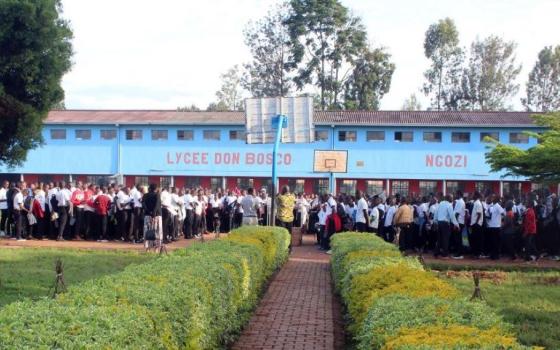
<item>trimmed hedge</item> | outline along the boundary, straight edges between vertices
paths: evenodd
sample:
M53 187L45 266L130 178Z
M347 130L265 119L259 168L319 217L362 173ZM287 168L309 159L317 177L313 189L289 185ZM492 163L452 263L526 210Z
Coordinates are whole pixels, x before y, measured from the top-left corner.
M378 349L391 350L448 349L528 349L518 343L509 326L484 303L476 301L469 301L460 297L456 289L430 272L424 270L416 259L403 257L396 247L371 234L357 233L340 233L331 238L332 253L331 263L335 285L346 307L348 320L348 328L360 350Z
M25 301L13 303L0 310L0 348L13 349L31 348L64 349L217 349L232 341L248 320L266 281L287 260L290 237L286 230L280 228L258 227L246 227L232 232L227 238L205 243L197 243L190 247L139 265L130 266L120 273L89 281L72 288L54 300L46 299L37 302Z

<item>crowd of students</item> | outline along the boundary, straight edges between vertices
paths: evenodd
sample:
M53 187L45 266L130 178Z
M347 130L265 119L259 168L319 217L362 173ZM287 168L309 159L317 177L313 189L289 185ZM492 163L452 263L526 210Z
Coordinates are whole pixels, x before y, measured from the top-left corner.
M253 193L253 189L223 191L219 189L215 191L172 187L160 189L157 185L128 187L123 185L97 186L92 184L59 182L46 184L11 183L4 181L0 190L0 235L19 240L34 239L78 240L119 241L143 243L146 231L155 230L156 238L164 243L175 241L183 237L187 239L197 237L206 232L227 232L244 224L267 224L267 209L270 205L270 199L265 190L261 190L258 196Z
M557 196L553 194L541 197L533 193L527 194L522 198L501 198L493 193L483 197L478 191L466 197L460 190L453 195L433 194L421 197L387 196L383 194L370 196L358 190L355 195L309 194L292 194L285 185L275 200L277 205L275 215L276 224L290 229L294 226L299 227L305 232L316 234L320 249L329 252L330 237L337 232L346 231L371 232L390 242L396 242L402 251L432 252L436 257L462 259L466 253L475 258L523 257L528 260L536 260L544 255L558 261L560 253L560 213ZM156 239L164 243L197 237L206 232L221 233L243 225L268 225L271 199L264 188L257 193L252 188L245 190L211 190L199 188L160 188L156 185L127 187L122 185L97 186L93 184L63 182L44 184L11 183L4 181L0 190L0 235L20 240L33 239L82 240L143 242L147 232L154 234Z
M358 190L355 196L341 195L337 197L329 194L307 198L301 196L296 207L300 217L310 219L302 225L307 229L316 233L320 249L328 251L330 238L335 232L348 231L370 232L378 235L387 241L396 243L402 251L408 252L433 253L434 257L461 259L467 254L472 258L479 259L484 258L499 259L502 255L511 259L522 258L533 261L545 256L553 260L560 260L560 212L556 193L541 198L535 193L527 194L522 198L502 198L494 193L483 197L478 191L466 197L460 190L453 195L433 194L428 196L407 198L399 195L384 198L384 195L368 196Z

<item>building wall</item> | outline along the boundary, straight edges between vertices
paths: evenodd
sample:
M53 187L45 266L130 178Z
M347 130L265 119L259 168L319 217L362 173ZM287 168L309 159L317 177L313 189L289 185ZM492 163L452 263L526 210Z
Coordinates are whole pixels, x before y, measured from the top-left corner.
M29 152L28 158L22 167L11 169L0 169L1 173L22 174L40 174L107 175L120 174L134 176L147 176L154 179L164 176L174 176L179 182L191 177L240 177L263 178L270 177L271 167L272 145L249 145L241 140L229 140L229 130L243 130L243 126L174 126L140 125L136 126L46 125L43 132L45 145ZM314 150L348 150L348 173L333 174L333 179L362 179L358 183L360 188L365 188L365 179L442 180L494 181L502 179L500 173L490 173L484 158L487 146L480 139L480 133L496 131L496 129L466 128L453 128L392 127L378 128L344 126L317 126L315 130L328 132L328 140L315 142L311 144L281 144L278 171L281 178L328 178L330 174L313 172ZM470 143L452 143L451 138L452 131L466 131L471 133ZM438 143L423 142L423 131L442 132L442 141ZM393 135L397 131L411 131L414 136L413 142L396 142ZM385 131L385 141L366 141L367 130ZM357 131L356 142L339 141L338 131ZM192 141L177 140L177 130L193 130L195 136ZM203 130L214 130L220 132L220 141L203 140ZM66 140L51 140L50 135L51 129L66 129ZM168 130L168 140L151 140L151 130ZM76 140L75 131L88 128L92 131L91 140ZM100 139L100 130L117 129L117 137L112 140ZM143 140L126 140L126 130L142 130ZM501 143L508 143L509 133L523 131L518 129L499 129ZM535 145L536 140L529 138L529 143L516 145L525 148ZM418 186L417 182L412 182L410 186ZM508 180L523 180L521 177Z

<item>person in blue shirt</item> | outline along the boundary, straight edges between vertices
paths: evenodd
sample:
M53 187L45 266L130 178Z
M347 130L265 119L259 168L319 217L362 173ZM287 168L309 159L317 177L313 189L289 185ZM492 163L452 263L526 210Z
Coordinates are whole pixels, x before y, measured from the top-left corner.
M446 195L439 204L435 216L435 220L437 223L438 229L438 233L436 247L434 251L434 257L440 256L445 259L448 259L449 247L449 241L451 233L451 224L456 228L454 229L459 229L459 225L455 215L451 201L452 200L450 195Z

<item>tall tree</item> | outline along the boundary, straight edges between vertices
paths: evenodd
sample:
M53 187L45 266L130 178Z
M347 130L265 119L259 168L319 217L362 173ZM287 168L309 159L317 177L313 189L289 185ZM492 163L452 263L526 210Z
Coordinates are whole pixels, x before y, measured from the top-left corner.
M532 136L539 139L539 144L526 150L510 145L495 143L486 155L486 159L493 172L504 171L505 175L520 176L524 176L535 182L543 182L556 183L560 182L560 112L556 112L548 115L540 115L534 117L538 125L548 128L543 134L532 133L528 133Z
M218 99L218 105L226 106L230 110L239 110L243 108L242 102L242 96L243 90L241 84L241 74L239 66L235 65L226 72L220 75L222 82L221 88L216 92L216 96Z
M424 74L426 81L422 89L427 96L431 96L431 101L432 107L438 110L455 110L459 108L462 100L461 80L464 58L464 52L459 46L459 34L457 29L453 20L449 18L445 18L434 24L430 25L425 34L424 49L425 56L431 61L430 67Z
M383 48L376 48L371 50L369 49L364 50L360 57L354 63L354 67L350 76L345 85L345 109L378 110L381 98L390 90L391 79L395 69L395 64L390 61L391 55L386 52Z
M519 84L516 83L516 79L521 70L521 65L516 64L516 58L515 54L516 44L513 42L507 42L497 36L491 36L483 40L477 40L472 43L469 64L465 74L465 98L467 102L466 107L473 110L491 111L494 110L504 110L508 108L507 104L510 98L514 96L519 90Z
M415 111L422 110L422 107L416 96L417 95L413 93L404 101L402 106L402 110L407 111Z
M71 66L72 47L71 43L72 32L67 21L61 18L62 9L61 0L2 0L0 4L0 155L0 162L10 166L20 165L26 159L27 151L36 147L42 143L42 122L51 108L64 100L64 92L61 86L61 79Z
M560 45L553 48L550 46L544 48L539 52L538 59L529 75L529 79L526 85L526 98L522 98L523 105L530 111L548 112L549 111L560 110Z
M251 52L252 58L251 62L244 65L245 71L242 82L245 89L251 92L252 96L257 97L266 97L285 96L290 92L292 87L291 78L289 74L293 66L291 59L289 44L290 37L287 28L284 23L288 16L288 3L283 3L270 12L262 20L255 22L250 22L244 31L245 43Z
M201 110L201 109L196 106L195 104L191 104L190 106L177 107L177 111L180 112L197 112Z
M351 65L366 46L367 35L361 20L350 15L348 9L337 0L291 0L289 17L285 20L290 36L290 46L294 64L299 65L294 80L297 88L301 90L308 84L316 86L320 93L321 109L339 105L344 84L351 72Z

